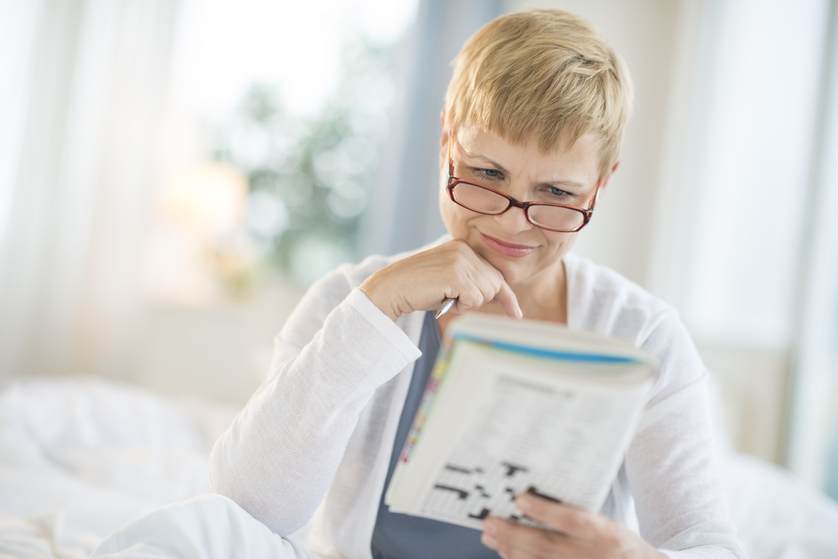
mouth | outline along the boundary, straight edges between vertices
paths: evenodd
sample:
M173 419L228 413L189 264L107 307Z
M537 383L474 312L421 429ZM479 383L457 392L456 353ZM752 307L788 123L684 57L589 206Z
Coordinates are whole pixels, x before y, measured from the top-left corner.
M518 257L526 256L535 250L538 246L523 245L501 240L482 233L480 233L485 244L494 251L505 256Z

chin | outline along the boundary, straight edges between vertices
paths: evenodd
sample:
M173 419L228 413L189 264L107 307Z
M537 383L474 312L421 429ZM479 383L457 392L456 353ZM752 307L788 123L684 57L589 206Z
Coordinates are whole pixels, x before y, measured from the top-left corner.
M532 264L521 261L513 261L493 254L489 255L483 255L483 257L502 273L507 283L512 284L524 281L532 274Z

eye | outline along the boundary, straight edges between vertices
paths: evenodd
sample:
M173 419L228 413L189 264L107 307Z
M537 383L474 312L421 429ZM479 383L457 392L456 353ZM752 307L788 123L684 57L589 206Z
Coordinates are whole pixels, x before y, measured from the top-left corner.
M572 198L574 195L571 193L554 186L547 186L546 189L547 193L552 197L559 198Z
M493 180L496 179L503 179L503 173L497 169L487 168L473 168L474 173L482 177Z

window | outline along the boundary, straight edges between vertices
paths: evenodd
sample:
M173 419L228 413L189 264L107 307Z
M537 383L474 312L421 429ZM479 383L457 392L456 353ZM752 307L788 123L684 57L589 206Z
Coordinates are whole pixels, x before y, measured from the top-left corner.
M149 262L152 291L163 297L198 302L211 298L218 287L244 291L257 274L279 272L304 286L342 262L358 259L360 225L369 202L370 186L378 161L378 152L396 90L392 69L399 44L414 15L415 3L372 0L355 3L322 0L298 3L252 2L185 2L175 35L175 88L165 146L170 165L159 195Z

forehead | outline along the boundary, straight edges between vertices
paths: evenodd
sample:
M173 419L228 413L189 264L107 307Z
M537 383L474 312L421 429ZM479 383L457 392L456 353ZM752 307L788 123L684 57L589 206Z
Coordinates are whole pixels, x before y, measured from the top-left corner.
M514 175L518 174L535 179L560 179L577 181L586 184L595 182L598 176L600 146L597 135L590 132L583 134L572 146L563 146L546 153L540 150L534 138L523 144L514 144L500 136L476 126L468 125L457 131L453 149L459 150L459 156L477 160L481 156L498 164Z

